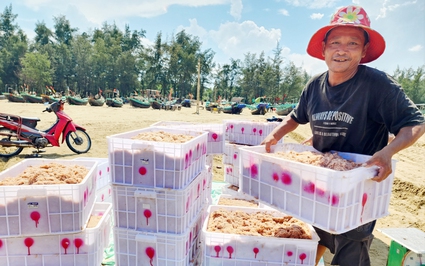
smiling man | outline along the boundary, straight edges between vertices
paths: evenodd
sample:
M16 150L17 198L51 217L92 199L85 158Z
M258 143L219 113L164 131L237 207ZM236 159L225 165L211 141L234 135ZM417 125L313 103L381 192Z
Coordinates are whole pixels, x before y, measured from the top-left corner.
M379 182L387 178L392 172L391 160L393 155L417 141L425 133L425 119L414 103L408 98L399 84L384 72L362 65L380 57L386 48L384 38L377 32L370 28L370 21L364 9L356 6L350 6L339 9L333 16L330 24L318 30L312 37L308 45L307 51L311 56L326 61L328 71L314 77L306 84L296 108L263 141L266 151L270 153L270 146L275 144L284 136L297 128L299 124L310 124L313 136L311 141L314 148L322 152L337 151L371 155L370 159L366 162L367 166L377 165L379 169L377 175L372 180ZM317 263L327 248L334 254L332 265L351 266L370 266L369 250L373 237L376 220L348 232L338 235L315 228L320 238L317 254ZM388 143L388 132L394 134L395 138Z

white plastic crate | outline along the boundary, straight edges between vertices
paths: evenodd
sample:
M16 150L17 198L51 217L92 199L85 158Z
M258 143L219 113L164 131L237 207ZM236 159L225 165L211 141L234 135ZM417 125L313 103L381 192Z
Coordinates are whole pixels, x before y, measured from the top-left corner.
M178 127L182 125L186 126L188 125L192 125L195 123L183 121L159 121L150 125L150 126L155 127Z
M272 132L277 125L279 125L279 122L258 122L254 121L234 120L224 120L225 140L232 143L247 145L260 145L267 135ZM284 138L282 138L278 143L282 143Z
M69 233L78 232L84 229L88 220L95 201L96 191L96 177L97 161L82 161L51 159L24 159L24 160L7 169L0 173L0 180L5 178L18 176L30 166L35 167L52 163L64 165L76 165L83 166L89 170L85 178L78 184L38 185L6 186L0 186L0 236L18 236Z
M212 173L205 170L195 178L189 186L182 190L172 189L146 188L115 185L112 186L114 209L115 226L121 228L158 233L160 232L181 234L186 231L188 227L206 202L210 201L211 193L211 185Z
M98 190L96 192L96 202L107 202L112 203L112 186L109 184Z
M239 153L239 148L247 146L251 146L249 145L245 145L237 144L226 142L225 145L223 157L223 164L231 164L237 166L239 166L239 160L240 162Z
M109 160L111 165L111 182L114 184L147 187L180 189L186 186L204 169L205 165L208 133L199 131L174 129L170 128L152 127L119 134L107 137L108 141ZM174 143L146 141L131 139L141 133L152 132L157 132L162 131L173 134L181 134L193 136L193 138L185 143Z
M205 207L198 214L196 218L190 226L182 234L157 233L153 233L142 231L136 231L114 227L114 239L115 261L117 266L138 265L175 266L203 265L194 263L198 259L201 248L200 237L202 225L205 218Z
M222 154L224 151L225 136L224 133L224 124L209 124L199 123L195 124L191 123L182 123L175 121L159 121L151 126L185 129L208 132L207 155L214 154Z
M19 237L12 237L0 239L1 244L0 249L0 258L2 265L11 266L28 266L32 265L45 266L57 265L66 266L89 266L100 265L103 259L103 251L109 244L111 225L111 221L112 204L108 203L95 203L91 216L102 216L96 226L84 229L81 233Z
M377 173L377 167L361 167L348 171L338 171L334 170L279 158L265 152L264 146L255 146L253 147L245 147L240 149L241 167L240 191L257 198L264 203L268 204L326 231L339 234L348 231L366 223L387 215L395 169L395 159L392 163L393 173L386 179L379 183L371 180ZM314 147L298 144L279 144L272 147L271 153L279 151L315 151ZM359 163L367 161L371 156L339 152L338 154L344 158Z
M239 165L237 166L230 164L225 164L223 165L224 169L224 182L226 182L230 184L235 186L239 186L240 173L239 172Z
M217 210L222 209L231 211L240 210L247 213L262 212L268 213L279 218L286 215L282 213L274 210L260 210L256 208L239 207L216 205L210 205L208 209L208 213L202 229L203 248L204 252L203 266L226 266L243 265L258 266L262 265L267 266L282 266L290 265L297 266L301 265L306 266L315 266L316 251L319 238L313 228L309 226L312 239L293 239L273 237L250 236L224 233L211 232L207 231L209 219L209 214Z
M97 168L96 175L97 173L96 185L96 189L99 190L106 186L110 183L110 171L111 171L108 158L101 158L83 157L79 157L74 159L72 159L78 161L82 160L87 161L95 161L99 164L97 164Z

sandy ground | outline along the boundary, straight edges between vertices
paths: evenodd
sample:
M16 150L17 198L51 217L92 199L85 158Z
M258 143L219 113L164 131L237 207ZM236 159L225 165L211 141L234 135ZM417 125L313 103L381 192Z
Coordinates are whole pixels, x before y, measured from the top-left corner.
M122 108L82 106L72 106L65 103L65 111L79 125L86 128L92 140L92 149L86 154L78 155L69 150L65 143L60 147L54 147L46 148L42 158L52 158L71 159L79 157L87 157L106 158L108 153L107 136L147 127L158 121L187 121L197 123L221 123L225 120L232 119L248 119L252 118L264 120L277 114L272 112L262 116L253 116L247 108L239 115L211 113L200 107L198 113L195 105L190 108L183 107L180 111L171 111L133 108L126 103ZM398 162L396 168L392 196L389 209L390 215L379 220L374 234L376 239L372 242L371 255L373 266L381 266L386 265L389 246L391 240L376 229L394 227L400 228L409 227L415 227L425 231L425 184L423 180L424 176L425 148L425 137L422 137L419 141L409 148L398 153L394 157ZM53 113L42 112L44 108L43 104L20 103L12 103L5 100L0 100L0 112L40 118L38 129L47 129L55 120ZM296 130L285 137L285 142L300 142L310 136L310 128L306 126L299 126ZM21 155L8 160L0 158L0 172L15 164L31 154L32 150L28 148L23 151ZM223 170L220 156L214 156L214 180L223 181ZM331 255L326 253L325 261L328 266Z

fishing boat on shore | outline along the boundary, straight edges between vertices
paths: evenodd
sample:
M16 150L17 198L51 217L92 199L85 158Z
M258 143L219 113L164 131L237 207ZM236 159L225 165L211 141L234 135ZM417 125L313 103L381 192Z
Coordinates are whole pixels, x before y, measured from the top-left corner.
M21 96L24 98L25 102L32 103L44 103L44 101L42 97L40 96L35 95L27 93L23 92L25 93L21 93Z
M88 103L88 98L82 98L78 96L67 96L66 98L67 102L71 105L87 105Z
M134 107L139 108L149 108L151 107L151 103L150 102L143 99L139 99L134 97L127 99L129 100L129 104Z
M284 104L277 106L275 111L277 115L284 116L282 115L287 115L294 109L295 105L296 104Z
M106 98L106 105L110 107L122 107L124 103L123 101L124 100L118 97L114 97L116 98Z
M268 103L258 103L255 107L255 109L251 109L251 114L254 115L265 115L267 113L268 107L269 109Z
M104 105L106 101L104 97L97 98L93 97L92 97L88 99L89 105L92 106L102 106Z
M3 95L9 100L7 101L13 102L17 102L24 103L25 101L25 100L21 95L12 93L3 93Z

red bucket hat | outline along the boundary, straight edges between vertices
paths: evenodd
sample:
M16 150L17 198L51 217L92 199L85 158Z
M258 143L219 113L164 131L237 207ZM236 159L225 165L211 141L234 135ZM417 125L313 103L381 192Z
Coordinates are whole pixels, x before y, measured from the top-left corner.
M348 6L339 9L332 17L329 25L321 28L311 38L307 48L307 53L313 57L324 60L322 53L322 43L324 40L326 34L332 29L339 26L345 26L360 27L368 33L369 37L369 46L366 55L359 63L367 63L372 61L381 56L385 49L385 40L378 32L370 28L370 20L366 12L362 7L356 6Z

